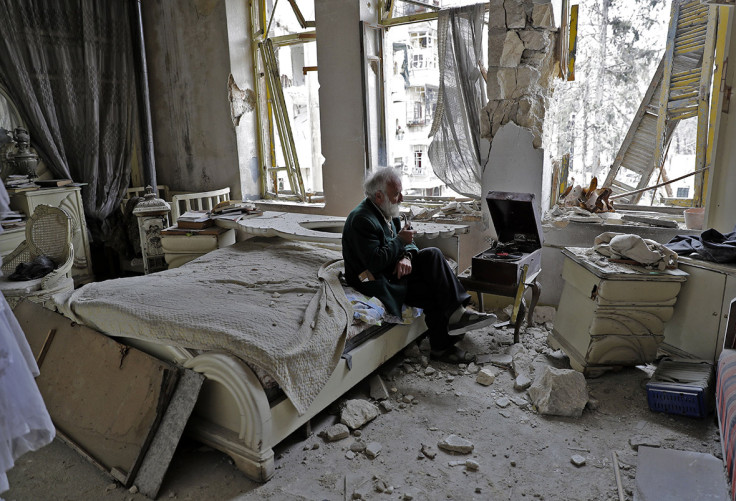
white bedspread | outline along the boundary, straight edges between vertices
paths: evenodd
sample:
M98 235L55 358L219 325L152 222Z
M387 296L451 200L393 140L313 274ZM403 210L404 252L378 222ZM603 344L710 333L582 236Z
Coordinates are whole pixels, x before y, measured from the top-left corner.
M62 313L76 322L90 326L110 335L145 339L188 348L226 350L268 372L279 384L300 414L305 412L326 382L343 352L347 326L352 317L352 310L337 277L341 264L341 253L308 243L271 238L247 240L207 254L179 268L144 276L118 279L88 284L73 292L59 307Z

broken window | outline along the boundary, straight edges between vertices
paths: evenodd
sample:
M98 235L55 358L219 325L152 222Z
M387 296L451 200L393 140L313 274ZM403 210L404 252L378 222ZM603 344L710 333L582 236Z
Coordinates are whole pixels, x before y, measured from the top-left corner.
M257 104L259 123L262 195L265 199L277 197L305 201L310 194L322 192L322 164L317 71L316 33L314 20L314 2L310 0L289 1L281 3L258 0L257 4L258 16L254 16L253 39L258 99Z

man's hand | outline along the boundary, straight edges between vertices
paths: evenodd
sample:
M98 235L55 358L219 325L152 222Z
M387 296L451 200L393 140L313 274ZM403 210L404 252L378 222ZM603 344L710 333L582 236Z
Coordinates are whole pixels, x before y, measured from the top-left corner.
M401 228L398 234L399 237L405 245L409 244L413 242L413 237L416 231L411 229L405 226Z
M394 272L398 279L401 279L402 277L410 274L412 270L411 260L405 257L398 261L395 267Z

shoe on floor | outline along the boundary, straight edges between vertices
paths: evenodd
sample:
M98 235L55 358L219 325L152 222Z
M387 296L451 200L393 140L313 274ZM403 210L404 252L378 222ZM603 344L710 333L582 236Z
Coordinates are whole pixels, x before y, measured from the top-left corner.
M489 325L497 321L497 315L482 313L468 309L465 310L458 322L449 325L448 329L451 336L457 336L465 333L471 330L478 329Z
M453 345L443 350L434 350L433 348L430 352L430 359L435 361L454 364L466 362L466 356L467 352Z

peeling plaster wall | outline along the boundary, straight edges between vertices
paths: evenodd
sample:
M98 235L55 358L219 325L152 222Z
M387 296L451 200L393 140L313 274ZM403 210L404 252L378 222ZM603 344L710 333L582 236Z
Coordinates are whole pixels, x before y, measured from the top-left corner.
M240 0L154 0L142 3L150 86L154 143L158 182L167 185L174 191L202 191L230 187L233 199L251 198L258 193L257 174L257 144L255 138L254 112L243 116L237 129L233 126L228 95L228 80L231 72L240 89L252 87L252 76L247 29L249 25L247 5Z

